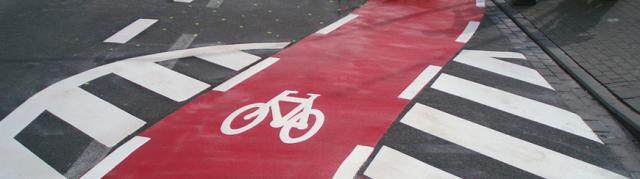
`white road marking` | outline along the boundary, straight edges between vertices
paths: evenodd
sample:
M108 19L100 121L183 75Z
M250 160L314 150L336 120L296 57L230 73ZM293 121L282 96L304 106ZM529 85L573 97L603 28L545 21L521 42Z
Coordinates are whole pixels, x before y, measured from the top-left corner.
M589 139L602 144L602 141L598 138L578 115L560 108L543 103L520 96L487 86L463 79L443 73L439 77L432 85L432 88L476 102L509 113L558 129Z
M174 2L185 3L190 3L194 0L174 0Z
M454 59L454 61L472 66L495 73L543 87L554 90L551 86L536 70L519 65L507 62L497 59L498 58L526 59L526 57L520 53L510 52L497 52L491 51L469 50L462 50Z
M196 34L182 34L176 41L169 49L169 51L176 50L181 50L185 49L189 47L193 41L197 36Z
M246 70L235 76L221 84L212 89L215 91L218 91L225 92L240 83L249 78L255 74L265 69L271 65L279 60L279 58L270 57L249 68Z
M456 176L432 166L386 146L382 146L380 150L364 173L365 175L374 179L409 179L428 178L447 179L460 178Z
M406 87L398 97L403 99L412 100L432 79L441 70L441 66L436 66L430 65L420 73L414 81Z
M153 19L138 19L124 28L122 29L105 40L104 41L104 42L113 43L118 43L123 44L125 43L158 21L159 20Z
M480 23L476 21L469 21L467 26L465 27L464 31L460 34L456 40L456 42L464 43L468 42L476 31L479 26Z
M479 7L484 8L485 6L485 0L476 0L476 6Z
M86 93L83 91L78 92L80 86L95 79L108 74L121 72L129 70L138 70L135 64L152 63L168 60L200 55L234 52L236 51L256 49L282 49L290 43L285 42L283 43L255 43L213 46L172 51L126 59L105 65L77 74L53 84L30 97L2 120L0 120L0 160L0 175L3 178L61 178L63 176L41 159L34 154L27 148L14 139L16 135L36 119L41 113L55 105L70 105L72 101L60 99L67 97L74 96L79 93ZM95 113L103 116L118 116L122 114L113 107L105 112ZM82 101L72 105L86 105L82 102L90 99L81 97ZM134 123L130 126L117 126L120 128L130 128L139 125ZM95 104L101 105L103 101L88 102L88 105ZM117 114L102 114L112 112ZM52 108L64 108L55 106ZM59 100L65 101L63 104ZM113 130L119 132L123 130Z
M29 150L28 150L20 143L12 138L1 137L0 140L0 178L30 178L63 179L67 178L61 174L42 160L36 155Z
M422 131L433 135L454 143L492 158L534 174L546 178L626 178L615 173L542 147L510 136L502 133L441 111L418 103L416 103L406 114L400 121L401 122Z
M114 73L148 89L178 102L184 101L188 99L209 87L210 85L159 65L154 63L150 63L130 61L131 62L125 62L126 67L127 66L135 67L135 70L119 70Z
M329 25L323 28L316 32L316 33L325 35L328 34L337 29L341 26L358 17L358 15L356 14L348 14L348 15Z
M236 52L223 53L195 56L201 59L223 66L236 71L240 70L261 59L261 57L250 54L245 52L239 51L234 51Z
M132 153L137 149L150 140L150 138L138 136L136 136L131 139L115 150L101 161L93 168L86 173L86 174L81 177L81 179L99 179L103 177L125 159Z
M47 99L51 102L47 110L56 116L70 124L79 130L85 133L108 147L112 147L130 134L134 132L147 123L139 119L134 116L87 92L79 88L75 88L55 96L51 96L55 99Z
M333 179L352 179L356 176L357 172L367 159L372 152L374 148L367 146L357 145L353 150L341 164L336 172L333 177Z
M208 8L219 8L223 2L223 0L210 0L208 4L205 6Z

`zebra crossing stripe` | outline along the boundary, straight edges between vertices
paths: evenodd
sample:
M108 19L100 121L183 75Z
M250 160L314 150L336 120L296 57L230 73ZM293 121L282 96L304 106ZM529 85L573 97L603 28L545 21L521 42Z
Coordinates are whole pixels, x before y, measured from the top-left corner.
M75 75L60 81L50 86L30 97L2 120L0 120L0 157L3 161L0 165L0 176L7 176L4 178L14 178L21 176L32 178L63 178L63 176L23 145L13 138L24 129L46 110L57 116L108 147L112 147L125 137L134 132L146 123L113 105L79 88L82 85L102 76L112 73L117 74L146 88L176 101L186 100L210 85L157 65L155 62L200 55L256 49L281 49L287 46L288 42L281 43L254 43L212 46L166 52L126 59L98 67Z
M400 121L400 122L422 131L441 138L482 154L539 176L547 178L626 178L618 174L556 152L534 144L516 138L441 111L418 103L416 103L406 114ZM465 88L464 85L459 88ZM559 119L562 117L558 117L554 119Z
M81 179L98 179L103 177L110 171L114 168L128 156L132 153L138 148L150 140L150 138L138 136L135 136L130 140L125 143L103 159L103 160L81 177Z
M602 141L598 138L578 115L560 108L530 99L477 83L443 73L436 80L431 87L438 90L467 99L509 113L558 129L589 139L602 144Z
M395 150L386 146L382 146L380 150L364 173L367 176L376 179L387 179L410 178L438 178L447 179L460 178L454 175L427 164L412 157Z
M114 73L118 75L157 93L167 97L175 101L180 102L184 101L188 99L209 87L210 85L159 65L155 63L150 63L130 61L122 65L129 66L135 66L136 70L119 70Z
M238 71L248 66L261 59L261 57L244 52L240 51L234 51L236 52L221 53L217 54L201 55L196 56L196 57L207 61L213 63L220 65L233 70Z
M61 94L58 96L52 96L58 99L49 99L53 103L46 109L50 112L108 147L112 147L130 134L134 132L145 124L145 122L126 112L95 96L79 88L76 88L66 91L67 95Z
M462 50L454 59L454 61L479 68L485 70L505 76L519 80L543 87L554 90L551 86L536 70L515 64L496 59L500 58L527 59L521 53L509 52L481 51L479 50Z
M410 84L403 91L398 97L404 99L410 100L414 98L427 84L428 82L432 80L432 78L441 70L440 66L429 65L425 70L421 72L415 80Z
M357 172L362 165L367 159L372 152L374 148L367 146L357 145L353 150L341 164L336 172L332 178L335 179L352 179L356 176Z

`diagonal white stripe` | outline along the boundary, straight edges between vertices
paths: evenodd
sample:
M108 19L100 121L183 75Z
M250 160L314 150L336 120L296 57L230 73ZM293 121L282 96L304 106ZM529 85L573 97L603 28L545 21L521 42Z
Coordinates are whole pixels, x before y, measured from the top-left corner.
M539 176L547 178L626 178L615 173L590 164L522 140L513 137L441 111L418 103L416 103L406 114L400 121L401 122L422 131L444 139L497 160Z
M365 175L375 179L410 179L426 178L449 179L460 178L456 176L441 170L393 149L385 146L382 146L381 150L380 150L364 173Z
M104 41L104 42L113 43L119 43L123 44L125 43L158 21L159 20L153 19L138 19L124 28L122 29L105 40Z
M495 73L543 87L554 90L551 86L536 70L515 64L503 61L495 58L504 58L525 59L525 56L521 54L512 52L498 52L490 51L468 50L462 50L454 59L454 61L472 66Z
M236 52L220 53L205 55L201 55L195 56L206 61L217 64L236 71L240 70L261 59L260 57L245 52L239 51L234 51Z
M534 121L555 128L586 138L602 144L602 141L598 138L578 115L560 108L543 103L523 97L497 89L443 73L436 80L431 87L466 99L480 103L484 105Z

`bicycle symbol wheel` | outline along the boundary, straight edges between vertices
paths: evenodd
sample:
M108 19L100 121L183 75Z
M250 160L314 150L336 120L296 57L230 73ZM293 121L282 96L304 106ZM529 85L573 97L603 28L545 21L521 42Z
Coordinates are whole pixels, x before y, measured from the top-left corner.
M248 130L256 126L265 119L268 112L268 106L264 103L253 103L255 104L250 104L242 107L230 114L223 122L221 126L221 132L227 135L232 135L239 134ZM234 129L231 126L231 124L237 116L243 113L243 112L252 110L252 108L255 108L255 111L245 115L242 120L250 120L251 118L255 118L250 123L242 127Z

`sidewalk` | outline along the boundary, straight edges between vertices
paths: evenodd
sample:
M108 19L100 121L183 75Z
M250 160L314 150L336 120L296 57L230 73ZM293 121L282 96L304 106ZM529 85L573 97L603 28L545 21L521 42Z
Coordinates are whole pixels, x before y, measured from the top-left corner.
M559 0L555 1L545 0L539 0L535 6L513 6L512 8L525 18L549 39L598 82L636 113L640 111L640 42L639 32L640 18L635 13L640 6L640 2L625 0L609 1L603 0L581 1Z

